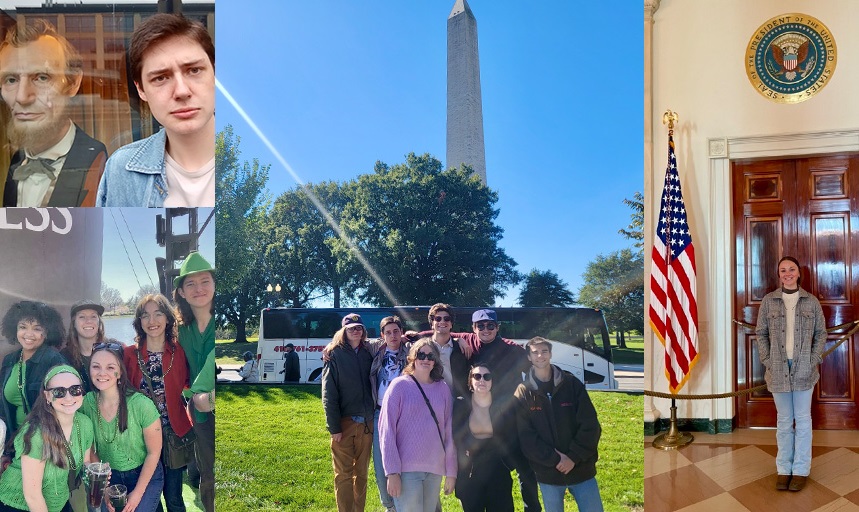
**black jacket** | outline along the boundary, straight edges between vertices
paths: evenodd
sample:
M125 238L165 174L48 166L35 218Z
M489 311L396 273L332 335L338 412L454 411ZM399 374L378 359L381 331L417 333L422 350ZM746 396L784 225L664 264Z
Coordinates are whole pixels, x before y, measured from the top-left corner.
M324 365L322 373L322 400L326 418L327 428L331 434L342 433L341 419L353 416L363 416L368 425L372 425L374 409L369 376L373 357L367 348L366 344L362 344L357 352L348 345L340 344L331 351L329 361Z
M107 154L104 144L86 134L80 127L76 125L76 133L71 147L47 205L51 207L64 207L95 206L95 202L98 185L104 170ZM3 206L17 206L18 183L13 180L14 169L18 167L25 158L24 150L20 150L13 155L7 176L4 194Z
M499 335L490 343L478 343L479 349L472 355L471 362L472 366L476 366L482 363L486 364L493 375L493 382L492 389L493 399L502 400L508 404L514 397L515 391L522 382L522 374L528 371L531 365L527 357L527 352L519 345L506 343Z
M489 413L493 431L493 437L488 439L476 439L471 432L469 426L469 420L472 408L472 395L471 393L455 400L453 408L453 428L454 440L457 450L459 476L465 478L472 472L473 465L484 463L495 464L499 463L504 464L510 471L515 467L514 459L518 446L515 411L507 409L493 398L493 402L490 406Z
M65 358L53 347L43 344L36 351L25 363L25 374L24 393L31 409L34 404L43 385L43 380L49 369L58 364L66 364ZM2 414L7 427L6 442L13 438L19 427L16 423L15 407L5 399L5 394L0 391L0 403L2 403ZM0 390L4 389L11 376L13 368L18 362L23 350L19 349L5 356L0 372Z
M294 350L284 355L284 378L285 382L299 382L301 377L300 372L300 363L298 354Z
M540 391L532 369L525 382L518 387L516 394L519 406L517 410L517 425L522 452L529 461L539 482L554 485L564 485L580 483L594 477L596 473L595 463L598 459L598 445L601 434L601 429L595 409L583 384L571 374L553 365L553 391L547 395ZM566 476L554 467L561 461L555 450L562 452L576 464Z

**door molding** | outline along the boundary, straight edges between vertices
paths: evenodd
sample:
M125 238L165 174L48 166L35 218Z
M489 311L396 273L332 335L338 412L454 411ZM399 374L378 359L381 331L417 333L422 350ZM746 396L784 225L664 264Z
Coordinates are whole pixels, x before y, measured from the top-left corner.
M712 319L712 339L717 341L710 348L712 355L709 359L711 373L714 377L714 393L735 391L737 381L735 364L736 340L733 322L733 304L735 271L734 264L731 197L731 160L808 156L838 153L859 153L859 128L855 129L778 134L762 136L731 136L708 138L709 174L710 192L706 223L712 234L709 253L710 264L707 273L707 280L711 285L711 297L723 299L709 301L708 318ZM712 403L712 418L736 418L735 400L716 399Z

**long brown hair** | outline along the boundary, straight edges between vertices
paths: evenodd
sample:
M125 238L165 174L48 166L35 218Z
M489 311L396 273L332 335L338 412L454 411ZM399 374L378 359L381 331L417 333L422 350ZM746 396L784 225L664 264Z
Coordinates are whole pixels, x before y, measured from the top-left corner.
M31 457L44 460L62 469L68 467L67 454L65 448L66 439L61 426L55 415L53 407L45 397L46 384L42 386L32 409L26 419L23 441L24 447L22 455L29 455L32 449L32 437L38 433L41 433L43 444L42 453L31 455ZM63 372L73 374L71 372Z
M124 351L112 347L116 346L122 346L116 339L109 338L101 345L93 349L92 357L94 357L96 352L108 352L116 358L120 371L120 375L117 381L119 399L118 416L118 425L120 434L128 428L128 413L127 398L138 392L131 384L123 360ZM93 384L92 391L96 393L96 402L98 405L98 397L100 392ZM90 375L92 381L94 381Z
M176 317L179 325L190 325L195 319L193 311L189 303L179 292L186 279L182 278L179 283L179 284L173 291L173 301L176 305ZM215 302L213 298L210 308L210 312L214 317L215 313ZM211 275L212 281L215 286L217 285L217 280L214 272L208 271Z
M146 294L138 303L135 312L135 316L133 324L136 333L135 342L139 348L142 342L146 340L146 333L142 327L142 322L141 318L145 311L146 305L150 302L155 303L158 307L158 311L164 313L167 318L167 325L165 329L165 342L171 349L175 349L177 337L177 321L175 312L167 298L161 294Z
M61 353L71 365L80 370L83 366L83 358L81 354L81 348L78 334L75 325L75 318L77 313L71 316L71 323ZM101 315L99 315L99 325L96 338L95 343L103 342L105 338L105 328ZM83 370L88 373L88 368ZM93 308L84 308L84 310Z
M354 326L356 324L352 324L341 328L335 333L329 345L333 348L339 345L348 345L348 339L346 335L346 329ZM365 327L361 325L362 329L362 333L361 344L365 343L367 339L367 331Z
M431 348L435 363L430 373L430 377L432 381L437 382L443 380L443 365L438 347L431 338L427 337L421 339L414 343L409 351L406 364L402 372L403 375L413 375L415 370L415 361L419 350L427 345Z

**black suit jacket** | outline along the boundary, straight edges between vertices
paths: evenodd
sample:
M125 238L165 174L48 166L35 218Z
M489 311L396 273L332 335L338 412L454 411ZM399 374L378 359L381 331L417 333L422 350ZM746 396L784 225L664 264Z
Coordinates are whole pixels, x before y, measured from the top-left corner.
M47 206L52 207L62 207L95 206L95 202L98 184L103 173L107 156L106 147L100 142L87 135L80 127L76 125L76 134ZM23 162L25 155L23 150L19 150L12 158L10 167L6 180L4 193L3 206L17 206L17 183L12 178L15 169Z

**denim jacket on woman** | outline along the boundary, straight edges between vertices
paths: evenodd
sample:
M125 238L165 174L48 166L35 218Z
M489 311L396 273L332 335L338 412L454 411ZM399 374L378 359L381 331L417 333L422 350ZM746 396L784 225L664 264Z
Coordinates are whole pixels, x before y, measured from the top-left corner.
M163 128L151 136L119 148L108 159L98 189L96 205L100 207L162 207L167 195L167 185L165 165L166 133Z
M794 324L794 343L792 368L788 368L785 344L786 308L782 298L783 292L779 289L769 293L763 299L759 310L756 330L757 340L757 348L761 362L766 367L765 378L769 392L781 392L802 391L810 389L815 385L819 378L818 366L821 361L827 335L824 316L819 301L804 289L800 288L797 292L799 296L795 311L796 317Z

